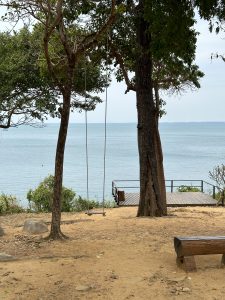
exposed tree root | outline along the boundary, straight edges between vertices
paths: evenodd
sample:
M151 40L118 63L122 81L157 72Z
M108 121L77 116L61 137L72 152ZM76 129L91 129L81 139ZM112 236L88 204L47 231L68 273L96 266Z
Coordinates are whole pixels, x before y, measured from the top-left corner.
M59 231L51 231L48 237L45 238L48 240L68 240L69 238L69 237L62 233L61 230L57 230Z

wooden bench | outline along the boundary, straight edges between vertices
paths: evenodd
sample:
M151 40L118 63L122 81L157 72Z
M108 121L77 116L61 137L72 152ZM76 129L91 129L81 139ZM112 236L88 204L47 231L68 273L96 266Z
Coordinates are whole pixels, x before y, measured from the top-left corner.
M193 237L174 237L174 244L175 250L177 254L177 265L184 268L188 272L192 272L197 271L196 266L194 255L201 255L218 254L222 254L221 266L225 266L225 236L219 236L215 237L207 236L195 236Z

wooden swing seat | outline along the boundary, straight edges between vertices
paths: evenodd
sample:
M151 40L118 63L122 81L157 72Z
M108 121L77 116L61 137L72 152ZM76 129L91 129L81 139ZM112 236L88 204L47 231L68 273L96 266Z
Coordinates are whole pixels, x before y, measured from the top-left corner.
M106 212L92 211L88 211L84 213L87 214L89 216L93 215L98 214L105 216L106 216Z

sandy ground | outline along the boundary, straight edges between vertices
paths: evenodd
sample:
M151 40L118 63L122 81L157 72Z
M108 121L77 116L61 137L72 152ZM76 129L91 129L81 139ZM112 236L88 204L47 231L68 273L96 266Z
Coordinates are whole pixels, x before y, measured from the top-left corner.
M0 262L0 299L40 299L57 299L61 300L74 299L166 299L225 299L225 269L220 268L221 255L203 256L196 257L198 272L188 274L176 266L176 257L173 245L173 236L200 235L225 235L225 208L178 208L170 209L167 217L161 218L136 218L136 208L117 208L106 211L106 218L98 215L88 217L84 214L63 214L62 220L68 220L70 224L62 224L62 231L71 238L66 241L43 241L40 236L29 235L22 231L24 220L28 218L39 218L50 222L50 214L33 215L29 214L23 214L0 217L0 225L5 229L5 235L0 238L0 251L15 256L19 259L11 262Z

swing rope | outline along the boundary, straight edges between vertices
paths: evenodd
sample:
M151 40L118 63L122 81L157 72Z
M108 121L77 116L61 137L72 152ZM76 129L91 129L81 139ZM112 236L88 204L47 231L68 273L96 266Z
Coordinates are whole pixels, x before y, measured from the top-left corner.
M103 195L102 200L103 208L103 212L104 214L105 206L105 194L106 176L106 162L107 144L107 120L108 102L108 89L109 75L108 64L108 60L109 52L108 54L109 49L109 45L108 34L107 34L106 57L106 79L105 98L105 106L104 125L104 146L103 165Z
M85 77L85 108L85 139L86 157L86 197L88 201L88 212L89 210L89 164L88 147L88 124L87 107L87 97L86 93L87 89L87 71L86 60L85 62L85 71L84 75Z
M87 65L85 60L85 70L84 74L85 78L85 82L84 86L85 90L85 108L86 106L85 113L85 133L86 139L85 143L86 153L86 195L88 202L88 209L86 213L89 215L96 214L101 214L105 217L105 197L106 175L106 163L107 141L107 121L108 99L108 81L109 77L108 64L108 51L109 47L108 40L108 33L107 36L107 47L106 51L107 56L106 65L106 80L105 97L105 101L104 122L104 144L103 165L103 184L102 205L102 212L92 212L90 211L89 202L89 165L88 144L88 131L87 100Z

